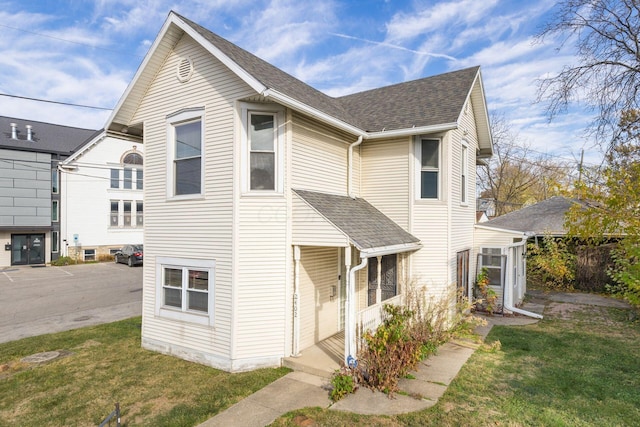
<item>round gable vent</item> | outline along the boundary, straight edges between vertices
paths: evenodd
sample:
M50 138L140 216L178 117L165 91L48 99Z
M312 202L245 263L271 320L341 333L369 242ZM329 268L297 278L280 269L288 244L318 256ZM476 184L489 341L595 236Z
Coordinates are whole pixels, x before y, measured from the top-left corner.
M189 58L184 58L178 63L177 70L177 77L180 82L185 82L189 81L193 73L193 61Z

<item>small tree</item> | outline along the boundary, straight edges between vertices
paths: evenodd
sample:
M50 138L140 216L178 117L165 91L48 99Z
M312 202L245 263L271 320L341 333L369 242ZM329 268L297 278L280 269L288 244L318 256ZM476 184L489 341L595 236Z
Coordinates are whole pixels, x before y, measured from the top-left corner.
M533 243L528 243L527 254L527 276L529 281L533 284L548 290L573 290L575 275L575 255L568 249L565 239L557 239L550 236L545 236L539 244Z

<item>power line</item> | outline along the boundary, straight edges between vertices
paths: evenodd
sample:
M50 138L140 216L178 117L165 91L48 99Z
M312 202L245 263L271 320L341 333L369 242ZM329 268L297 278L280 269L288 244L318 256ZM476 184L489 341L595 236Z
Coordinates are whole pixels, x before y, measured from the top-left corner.
M3 96L12 98L21 99L39 102L49 103L62 105L93 109L111 111L113 110L113 108L99 107L65 102L49 100L37 98L28 97L9 94L4 93L0 93L0 96Z

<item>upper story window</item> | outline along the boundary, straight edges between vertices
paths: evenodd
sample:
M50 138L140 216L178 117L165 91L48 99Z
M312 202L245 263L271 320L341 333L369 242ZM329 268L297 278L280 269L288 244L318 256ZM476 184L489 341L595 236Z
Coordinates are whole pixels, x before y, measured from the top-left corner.
M187 110L168 116L168 137L169 149L168 168L169 175L168 192L170 197L178 196L201 195L203 186L203 116L204 112L203 109Z
M143 190L143 156L134 150L134 151L126 153L122 156L121 163L122 167L111 168L110 173L110 188L115 189L132 189Z
M283 111L281 107L267 105L245 104L243 108L243 122L246 133L243 137L243 172L242 187L244 193L258 193L263 194L283 192L283 135Z
M54 194L58 194L59 192L59 173L56 165L54 168L52 168L51 182L52 186L52 193Z
M432 139L422 138L417 141L416 148L416 156L419 162L419 198L424 199L440 199L441 161L440 157L441 147L441 141L438 139Z
M460 198L461 204L468 204L468 146L463 140L461 147L460 172Z

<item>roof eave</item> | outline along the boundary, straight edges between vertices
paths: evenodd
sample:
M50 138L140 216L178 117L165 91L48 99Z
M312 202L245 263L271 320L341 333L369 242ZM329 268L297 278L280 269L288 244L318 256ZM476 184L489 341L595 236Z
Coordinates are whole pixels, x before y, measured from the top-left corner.
M360 251L360 258L369 258L393 254L416 251L423 247L421 243L417 242L408 243L372 248L358 248Z
M363 138L368 138L368 134L357 127L336 118L282 93L272 88L267 88L261 92L263 96L290 108L307 114L337 128L353 134L357 136L363 136Z
M67 165L69 164L81 156L95 145L99 143L106 135L106 131L104 130L89 140L84 144L80 148L80 149L64 160L60 165Z
M386 131L386 130L374 132L367 132L367 139L379 139L396 137L413 136L447 131L457 129L459 126L457 122L453 122L451 123L446 123L426 126L392 130Z

